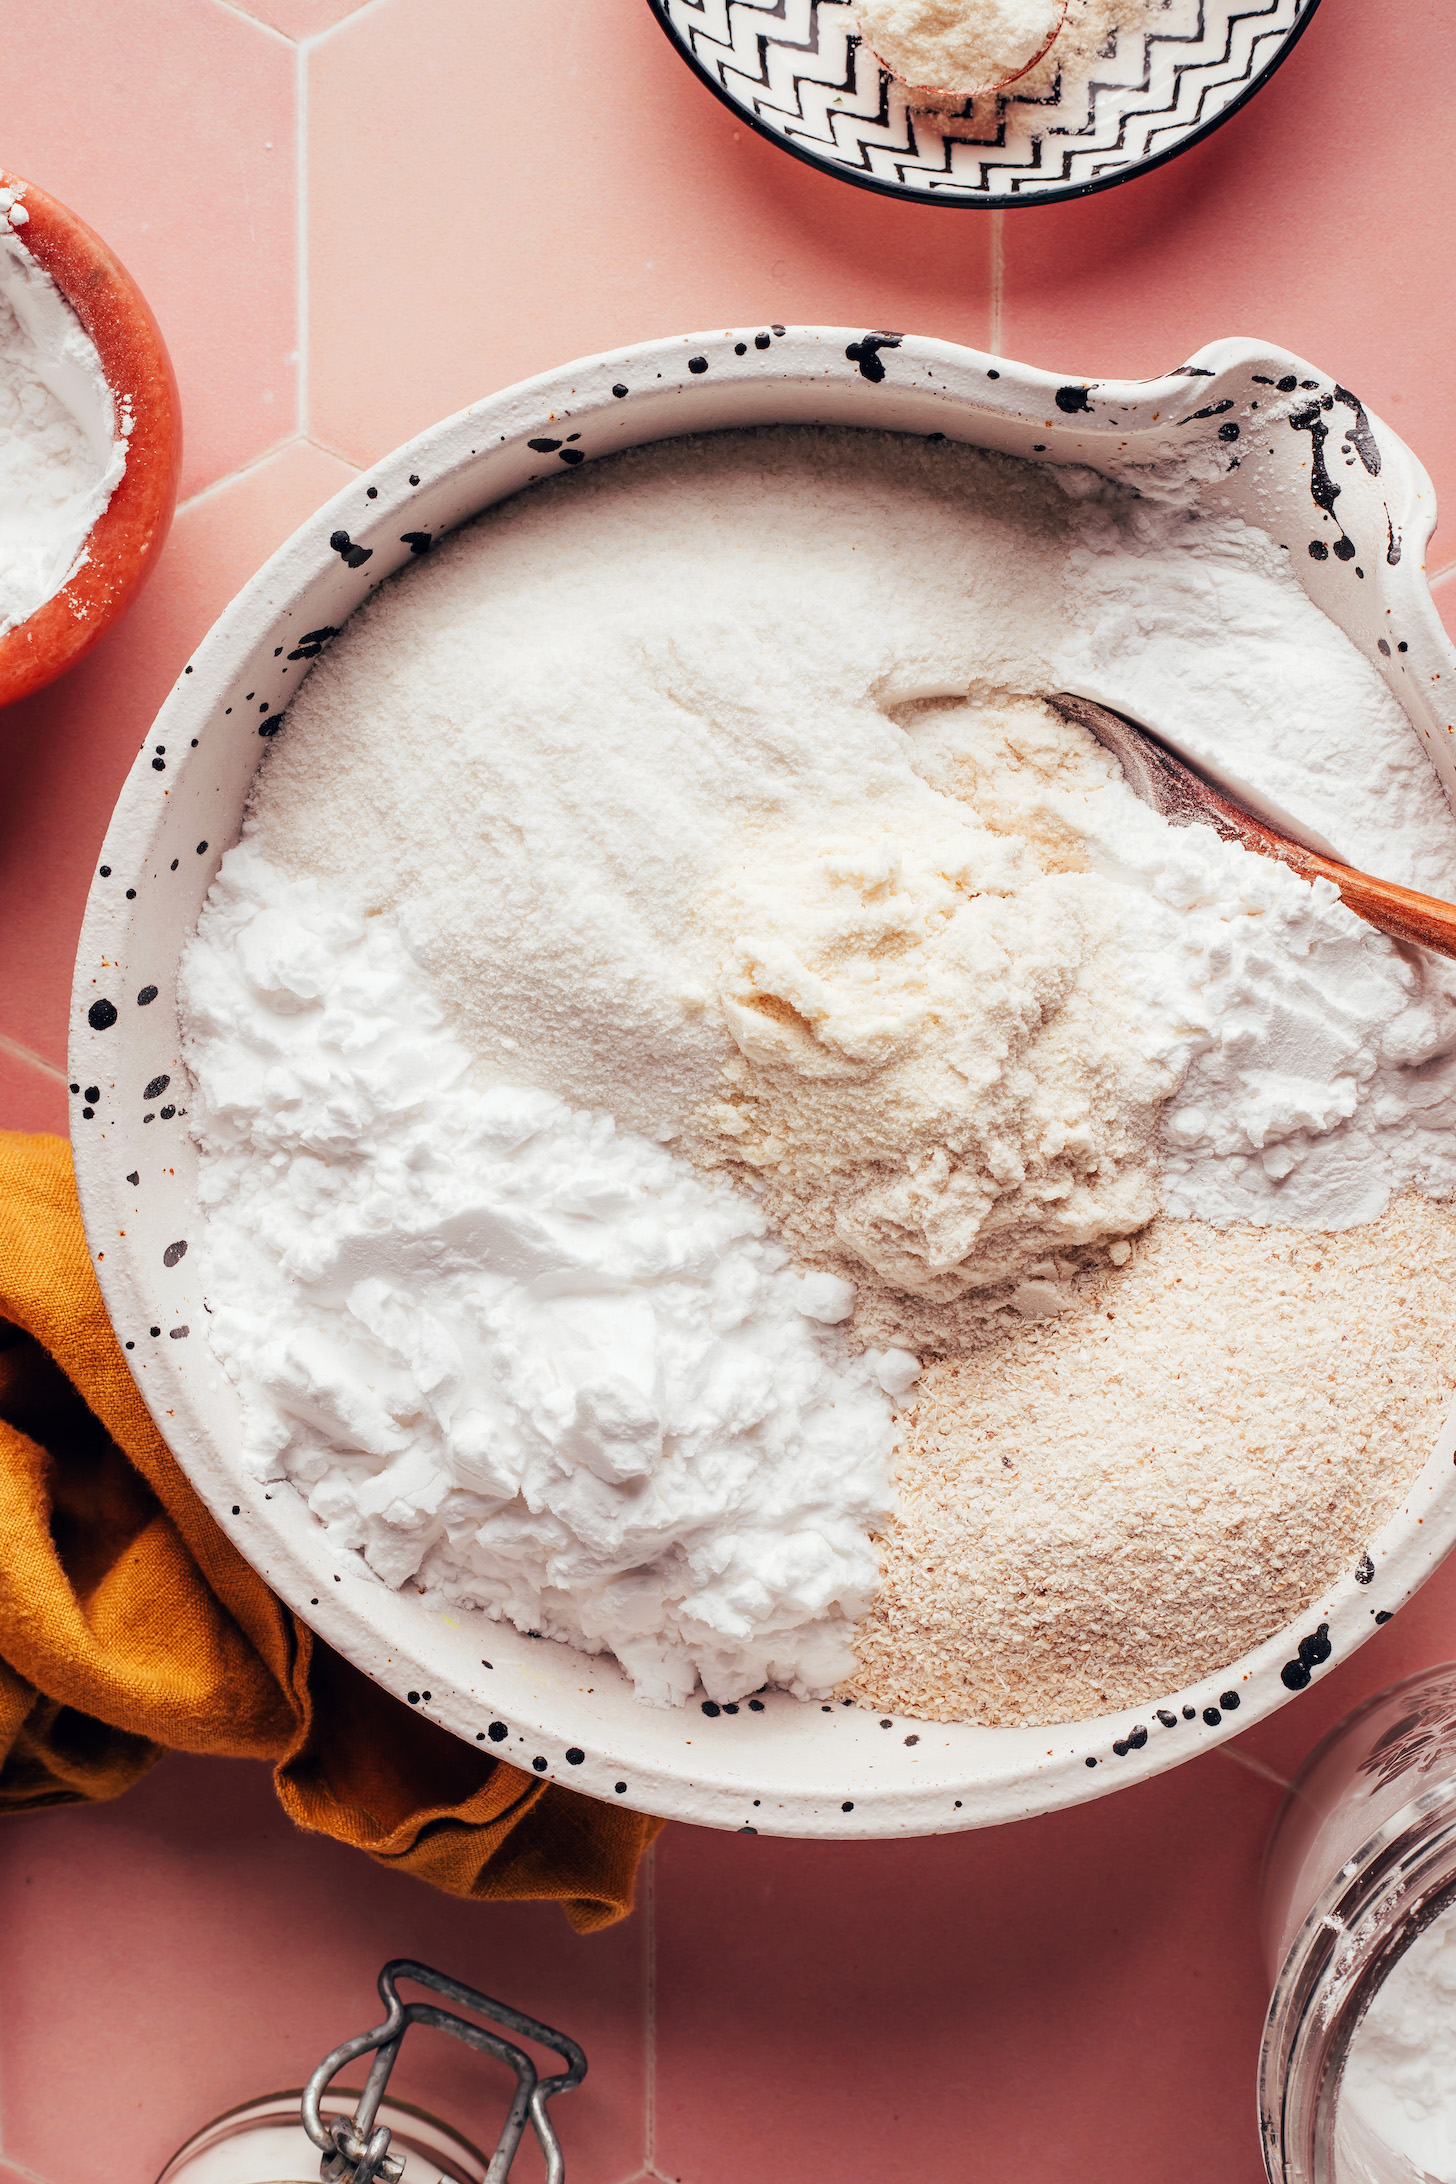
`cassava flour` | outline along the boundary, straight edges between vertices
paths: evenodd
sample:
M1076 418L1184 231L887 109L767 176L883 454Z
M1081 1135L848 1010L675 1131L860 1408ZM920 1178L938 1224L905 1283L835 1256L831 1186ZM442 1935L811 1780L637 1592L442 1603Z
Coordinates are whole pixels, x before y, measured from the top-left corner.
M244 1397L251 1462L300 1484L339 1545L384 1575L619 1655L647 1697L735 1696L767 1679L817 1691L852 1671L846 1642L886 1563L873 1628L906 1629L939 1547L902 1536L948 1365L932 1374L889 1490L894 1404L924 1356L1015 1359L1023 1335L1053 1345L1159 1207L1245 1235L1360 1229L1404 1191L1452 1192L1456 972L1411 960L1285 868L1139 806L1109 756L1040 700L1067 685L1187 701L1190 730L1369 869L1449 893L1456 885L1456 827L1400 708L1258 533L1073 474L882 434L778 428L679 441L582 468L487 514L368 601L313 670L258 778L246 841L229 855L183 975L206 1197L210 1335ZM1179 1607L1158 1613L1164 1534L1146 1528L1136 1622L1083 1682L1164 1681ZM1069 1501L1116 1535L1143 1485L1088 1444ZM1315 1518L1261 1611L1265 1631L1327 1580L1330 1522ZM1301 1491L1293 1471L1253 1465L1238 1490L1261 1539ZM1374 1510L1400 1465L1355 1456L1347 1503ZM1215 1496L1228 1463L1224 1391L1203 1451ZM1198 1639L1203 1660L1228 1658L1238 1617L1214 1617ZM1304 1326L1321 1313L1312 1289L1281 1305ZM1059 1629L1086 1622L1092 1586Z
M129 420L120 419L97 352L73 308L7 224L19 210L12 191L0 190L0 235L0 636L16 626L59 591L85 559L86 540L124 473Z

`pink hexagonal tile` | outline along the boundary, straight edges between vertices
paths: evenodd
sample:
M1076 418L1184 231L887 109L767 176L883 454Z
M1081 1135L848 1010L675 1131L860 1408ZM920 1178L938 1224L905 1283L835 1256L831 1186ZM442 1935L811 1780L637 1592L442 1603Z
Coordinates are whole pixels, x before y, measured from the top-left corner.
M1257 1920L1262 1849L1286 1783L1328 1727L1374 1690L1450 1653L1456 1566L1448 1566L1362 1651L1235 1745L1079 1809L973 1834L903 1843L819 1845L670 1828L656 1846L656 2164L664 2175L698 2184L795 2184L806 2176L1017 2179L1020 2184L1258 2184L1263 2175L1254 2105L1256 2059L1268 1995Z
M1440 495L1456 502L1456 417L1449 399L1450 360L1456 341L1456 299L1439 230L1426 215L1456 122L1456 81L1432 59L1445 49L1449 24L1438 0L1413 0L1395 9L1378 0L1324 0L1307 33L1265 90L1211 138L1152 175L1077 204L1007 213L1002 328L1006 353L1067 372L1151 376L1180 361L1211 337L1237 334L1272 339L1337 375L1404 436L1432 473ZM1456 558L1456 525L1435 542L1434 567Z
M529 9L440 0L424 11L407 0L381 0L309 52L310 431L361 463L486 392L573 356L668 332L771 320L921 328L984 346L989 333L989 229L984 220L877 199L807 169L739 127L674 54L640 0L535 0Z
M62 1072L0 1033L0 1129L33 1132L45 1131L65 1135L69 1125L67 1084Z
M1279 1794L1256 1778L1214 1761L1122 1793L1099 1806L966 1837L853 1847L738 1839L730 1862L720 1840L679 1828L658 1845L658 2161L667 2174L706 2184L838 2174L901 2180L982 2176L1035 2184L1166 2184L1255 2184L1262 2171L1251 2100L1264 1995L1250 1900L1260 1849Z
M177 370L184 411L184 493L191 493L290 436L297 428L297 344L296 55L286 40L214 0L70 0L26 14L23 65L6 69L5 159L66 202L105 237L140 284L159 319Z
M0 1842L0 1923L6 1936L0 2027L4 2157L52 2184L70 2184L86 2167L87 2133L104 2129L107 2169L146 2184L197 2127L250 2098L300 2083L335 2044L380 2020L375 1975L390 1956L415 1956L568 2032L588 2051L587 2081L552 2108L573 2184L614 2184L641 2166L644 2098L644 1927L639 1921L580 1938L554 1904L484 1905L454 1900L325 1839L296 1832L278 1809L266 1769L251 1763L171 1757L115 1804L50 1810L7 1820ZM441 2035L415 2028L407 2037L391 2090L446 2119L478 2143L494 2144L511 2081L505 2069ZM531 2145L516 2164L521 2184L541 2177Z
M0 1002L0 1029L59 1069L65 1066L70 974L92 869L121 781L151 718L197 641L243 581L299 523L348 479L349 467L305 443L295 443L182 509L156 572L128 621L68 676L3 713L7 792L0 800L0 928L6 932L6 978Z

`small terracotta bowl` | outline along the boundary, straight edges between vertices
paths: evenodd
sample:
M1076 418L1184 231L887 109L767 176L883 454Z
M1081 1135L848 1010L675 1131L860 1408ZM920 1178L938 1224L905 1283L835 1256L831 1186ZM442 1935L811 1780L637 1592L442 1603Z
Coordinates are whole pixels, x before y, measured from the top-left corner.
M181 411L176 379L160 329L140 290L101 238L58 200L10 170L0 168L0 187L19 193L28 219L13 232L58 286L95 344L120 417L126 412L133 420L124 475L89 535L86 560L61 590L0 639L0 707L38 690L74 665L128 610L155 565L175 508L181 460Z

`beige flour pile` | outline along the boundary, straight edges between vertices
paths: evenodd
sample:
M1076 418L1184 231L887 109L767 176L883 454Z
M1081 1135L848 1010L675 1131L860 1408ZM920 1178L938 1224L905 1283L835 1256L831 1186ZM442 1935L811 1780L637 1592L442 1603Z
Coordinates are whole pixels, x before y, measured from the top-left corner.
M898 1513L884 1540L883 1584L855 1639L860 1671L844 1690L865 1707L935 1719L1018 1725L1081 1718L1150 1701L1235 1659L1305 1611L1360 1554L1430 1455L1456 1384L1456 1213L1409 1195L1373 1223L1335 1234L1157 1219L1121 1269L1110 1268L1062 1317L1009 1330L1000 1343L927 1369L896 1460Z
M1187 1061L1177 1032L1197 998L1175 979L1173 945L1189 922L1123 885L1090 869L1086 811L1119 777L1106 753L1038 700L1001 697L996 702L938 699L896 707L893 718L914 750L917 773L808 836L773 815L740 833L697 910L718 964L717 1001L739 1050L722 1068L718 1096L689 1116L682 1143L697 1161L754 1184L766 1215L800 1261L851 1280L860 1338L918 1349L963 1347L1021 1274L1052 1253L1072 1258L1142 1227L1161 1205L1157 1129ZM1129 904L1166 946L1166 963L1148 964L1149 932L1129 929Z

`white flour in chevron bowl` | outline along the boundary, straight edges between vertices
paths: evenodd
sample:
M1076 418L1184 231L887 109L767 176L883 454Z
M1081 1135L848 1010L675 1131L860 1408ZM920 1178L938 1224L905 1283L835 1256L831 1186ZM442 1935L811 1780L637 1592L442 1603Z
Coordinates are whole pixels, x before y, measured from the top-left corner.
M1022 75L1052 42L1061 26L1066 0L858 0L858 18L863 36L879 59L909 85L972 94Z
M1020 127L1038 136L1053 126L1064 132L1084 125L1091 107L1093 84L1136 86L1146 75L1149 34L1186 39L1197 34L1197 0L1067 0L1064 13L1049 0L986 8L981 0L854 0L853 12L862 36L874 54L916 93L916 108L962 114L973 92L972 125L981 138L997 124L998 100L1016 100ZM978 88L1002 83L1004 90Z
M183 975L205 1186L211 1339L243 1392L252 1462L299 1484L338 1544L386 1578L617 1654L646 1698L731 1697L766 1680L820 1693L851 1672L850 1637L895 1617L896 1643L943 1653L954 1633L914 1622L941 1549L922 1533L909 1578L903 1522L954 1360L1018 1358L1029 1339L1099 1385L1111 1353L1068 1332L1136 1238L1209 1222L1248 1258L1250 1324L1275 1280L1258 1235L1371 1229L1398 1194L1456 1190L1456 976L1359 925L1328 888L1139 806L1109 756L1040 698L1095 670L1141 702L1187 703L1192 729L1376 872L1456 890L1456 827L1399 706L1258 532L1069 473L894 435L783 427L667 443L583 467L488 513L368 600L312 671L258 777L246 839L228 858ZM1114 1648L1117 1689L1158 1686L1177 1652L1168 1561L1206 1548L1165 1525L1140 1530L1137 1616ZM1274 1369L1255 1340L1229 1347L1228 1387L1187 1444L1188 1509L1223 1491L1241 1379ZM1057 1718L1053 1651L976 1608L974 1645L1035 1718ZM1253 1622L1319 1590L1346 1549L1339 1525L1311 1520ZM1364 1523L1426 1454L1383 1442L1341 1490ZM1239 1477L1259 1537L1284 1521L1293 1488L1278 1467ZM1318 1288L1283 1282L1282 1319L1318 1319ZM1245 1622L1211 1616L1199 1641L1214 1660ZM989 1689L945 1673L946 1702L985 1707ZM1054 1630L1063 1649L1090 1611L1079 1594ZM929 1358L913 1433L895 1419ZM1116 1483L1085 1481L1115 1528ZM1381 788L1349 805L1351 772Z

